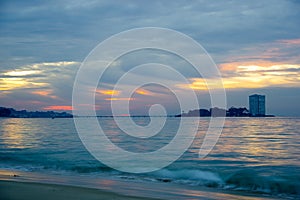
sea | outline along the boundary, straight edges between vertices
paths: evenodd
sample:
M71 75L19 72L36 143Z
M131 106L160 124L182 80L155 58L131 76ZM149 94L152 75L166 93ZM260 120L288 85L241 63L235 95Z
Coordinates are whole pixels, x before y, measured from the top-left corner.
M179 188L205 188L212 190L228 192L235 191L281 199L300 199L300 118L294 117L246 118L226 118L222 132L216 144L210 153L205 157L199 157L199 152L211 119L203 117L193 117L179 118L171 117L167 118L166 127L162 128L156 137L151 137L150 141L129 139L119 127L113 117L99 117L97 119L107 137L116 145L130 152L151 152L168 144L175 135L179 122L186 123L199 123L197 133L192 143L184 153L176 160L163 168L152 172L136 173L122 172L104 164L93 156L86 148L81 141L72 118L57 118L53 119L39 118L0 118L0 170L8 170L49 175L70 176L84 179L109 177L114 180L121 180L126 182L151 184L160 183L166 186L175 185ZM148 117L134 118L135 123L145 126L152 120Z

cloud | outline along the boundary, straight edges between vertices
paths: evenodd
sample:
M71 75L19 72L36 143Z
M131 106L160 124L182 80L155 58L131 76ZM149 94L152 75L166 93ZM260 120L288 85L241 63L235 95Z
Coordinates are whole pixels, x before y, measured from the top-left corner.
M15 77L22 76L26 76L34 74L38 74L39 72L40 71L33 70L29 70L25 71L27 70L20 71L12 70L14 71L10 71L3 73L4 76L8 76L11 77L11 76Z
M39 95L39 96L55 99L56 99L60 98L54 95L53 94L53 90L35 90L30 93L34 95Z
M11 91L17 89L25 88L29 89L29 88L33 89L41 87L47 87L45 86L51 87L51 81L54 77L58 77L57 73L62 72L61 76L66 76L68 70L68 66L78 65L80 63L74 62L54 62L50 63L46 62L47 63L38 63L29 65L21 66L19 68L9 71L3 71L0 75L0 79L1 91Z
M262 63L256 62L251 63L227 63L221 66L222 74L225 74L223 81L225 88L259 88L276 86L287 87L300 87L300 65L285 64L268 62L269 63L263 62Z
M117 90L103 90L99 89L95 91L98 93L104 95L114 96L118 96L121 92Z
M208 90L208 84L210 84L211 88L220 88L224 87L226 89L251 88L278 87L300 87L300 65L284 64L268 62L257 62L249 63L237 62L235 63L226 63L220 65L221 73L223 75L222 79L223 85L219 84L219 81L215 79L191 78L191 84L178 84L177 86L184 89L203 90Z
M24 108L25 104L29 104L31 108L42 109L50 104L69 104L71 101L72 88L76 72L80 63L72 61L60 61L58 62L53 62L35 63L21 66L12 70L7 70L1 69L0 78L0 90L1 98L0 103L3 105L8 105L13 104L17 107Z
M251 63L260 62L258 63L267 62L291 64L299 64L300 62L299 54L300 48L299 38L294 38L287 40L277 40L270 42L253 45L251 45L246 48L239 49L231 52L231 54L228 54L226 59L221 63L232 62L253 62Z
M46 83L35 82L31 79L19 78L11 77L13 78L1 78L0 81L0 91L11 91L13 90L23 88L21 89L32 88L38 88L49 85Z
M65 106L59 105L54 105L52 106L47 106L42 109L45 110L59 110L68 111L72 111L73 110L72 106L67 106L63 105Z
M150 96L154 96L154 93L148 90L141 88L139 90L138 88L135 92L140 95Z
M289 45L295 45L300 46L300 38L295 38L297 39L291 39L279 40L278 42Z
M166 27L180 31L192 37L203 46L217 63L222 73L225 88L237 89L241 87L246 88L282 87L283 91L286 87L299 87L300 44L299 40L300 30L299 22L300 14L300 4L296 1L288 1L272 0L262 1L256 0L249 3L233 1L175 1L169 2L155 1L129 1L125 4L121 1L84 1L80 0L72 1L51 1L43 2L31 0L27 1L2 1L0 8L0 104L5 105L13 104L25 108L37 109L55 105L61 106L70 105L74 79L79 65L93 48L100 42L114 34L133 28L148 26ZM114 62L102 80L100 90L112 91L116 82L123 74L137 65L152 62L170 65L190 80L190 85L180 85L173 76L166 71L149 68L141 73L134 73L134 77L149 80L153 77L157 80L167 80L182 92L186 88L194 88L199 90L206 90L205 80L183 61L161 52L152 52L148 51L125 56ZM168 92L161 88L149 86L137 90L134 99L167 96ZM97 97L101 97L101 108L105 106L107 95L100 92ZM122 89L129 87L131 83L127 83ZM121 89L118 98L127 98L121 96ZM169 45L176 45L175 41Z
M132 101L136 99L132 98L119 98L115 97L113 98L105 98L106 101Z
M159 1L143 2L129 1L125 5L118 1L114 2L106 1L93 1L88 3L80 1L71 2L67 1L59 1L43 2L29 1L23 2L9 1L3 2L0 11L2 15L0 23L1 29L1 54L12 59L16 57L32 58L35 62L42 62L46 60L82 60L97 43L115 33L131 28L147 26L160 26L182 31L203 44L208 51L219 56L232 50L263 42L268 42L280 39L284 40L299 35L299 28L297 19L299 18L299 5L293 1L256 1L250 3L221 1L215 2L197 1L163 2Z

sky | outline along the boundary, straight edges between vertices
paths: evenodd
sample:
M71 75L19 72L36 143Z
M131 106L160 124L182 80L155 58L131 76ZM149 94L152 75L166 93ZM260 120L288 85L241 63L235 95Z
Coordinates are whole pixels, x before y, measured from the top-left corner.
M255 93L266 95L267 107L267 113L279 116L300 116L300 2L296 0L267 0L263 1L255 0L250 2L225 0L217 1L92 1L77 0L71 1L37 1L33 0L23 1L9 1L1 0L0 5L0 106L31 110L41 110L72 111L72 94L74 81L79 68L83 61L98 44L113 35L133 28L152 27L161 27L176 30L192 38L204 47L216 64L221 74L223 83L226 93L227 107L248 107L248 96ZM129 99L122 96L122 90L117 90L113 87L117 79L138 64L154 62L172 65L189 80L189 84L183 84L178 81L173 83L172 77L162 69L149 67L139 78L143 79L168 80L174 85L173 91L159 85L151 84L138 89L130 98L130 104L134 114L143 114L147 113L151 105L158 104L165 106L168 114L175 114L183 110L196 109L192 107L178 108L178 101L174 95L179 90L183 95L186 90L194 90L198 96L201 108L209 108L211 104L203 76L194 76L191 68L176 56L163 52L150 50L131 53L116 60L110 67L96 92L96 108L100 114L108 114L112 101L120 105ZM123 85L124 90L129 85Z

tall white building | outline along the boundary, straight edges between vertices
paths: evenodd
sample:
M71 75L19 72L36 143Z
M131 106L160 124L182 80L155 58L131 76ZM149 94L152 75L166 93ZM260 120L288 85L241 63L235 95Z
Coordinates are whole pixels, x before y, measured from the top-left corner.
M266 112L265 105L265 95L262 95L254 94L249 96L249 106L250 114L253 116L265 116Z

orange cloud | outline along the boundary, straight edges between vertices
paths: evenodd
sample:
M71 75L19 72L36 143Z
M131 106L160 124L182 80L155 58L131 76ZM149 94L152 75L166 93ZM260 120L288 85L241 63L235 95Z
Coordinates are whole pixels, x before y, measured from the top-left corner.
M28 88L36 88L44 86L47 86L47 83L34 82L34 81L22 78L8 77L10 78L0 78L0 91L4 91L18 89L23 88L21 89Z
M236 62L234 63L227 63L221 65L221 74L223 74L222 83L223 81L223 87L228 89L235 88L259 88L272 86L295 87L293 86L300 87L300 65L290 64L285 64L268 62L246 63L242 63ZM214 89L222 88L221 80L195 78L190 80L192 84L182 84L177 86L181 88L197 90L207 90L207 85Z
M72 108L72 106L66 106L56 105L52 105L54 106L49 106L42 108L45 110L59 110L70 111L74 110Z
M59 68L60 67L72 65L79 64L78 62L69 62L61 61L63 62L43 63L38 63L22 66L18 69L13 70L4 72L0 74L1 75L6 77L4 78L0 78L0 90L2 91L6 91L18 89L37 88L43 87L50 84L48 83L44 83L34 77L27 77L33 75L37 75L45 73L51 67L55 67Z
M140 88L135 91L137 94L149 96L149 95L153 95L153 93L147 90Z
M177 87L184 89L201 90L215 89L219 89L224 87L224 79L223 81L219 79L210 79L196 78L192 78L191 80L190 78L191 84L178 84Z
M55 99L59 98L57 96L53 95L52 96L52 91L48 90L35 90L37 91L33 91L30 93L37 95L51 98Z
M118 96L121 92L117 90L98 90L100 89L96 90L97 93L105 95L111 95Z
M224 73L228 71L236 71L238 67L253 66L257 66L267 68L274 65L278 65L278 63L275 63L267 61L259 60L255 60L257 61L249 62L237 62L223 63L219 65L221 72L225 72Z
M49 91L34 91L30 93L35 94L42 96L49 96L51 92Z
M200 90L207 90L207 84L205 80L201 78L195 78L191 79L192 84L191 82L191 84L178 84L177 87L184 89Z
M105 98L105 100L110 101L128 101L135 100L135 98Z

